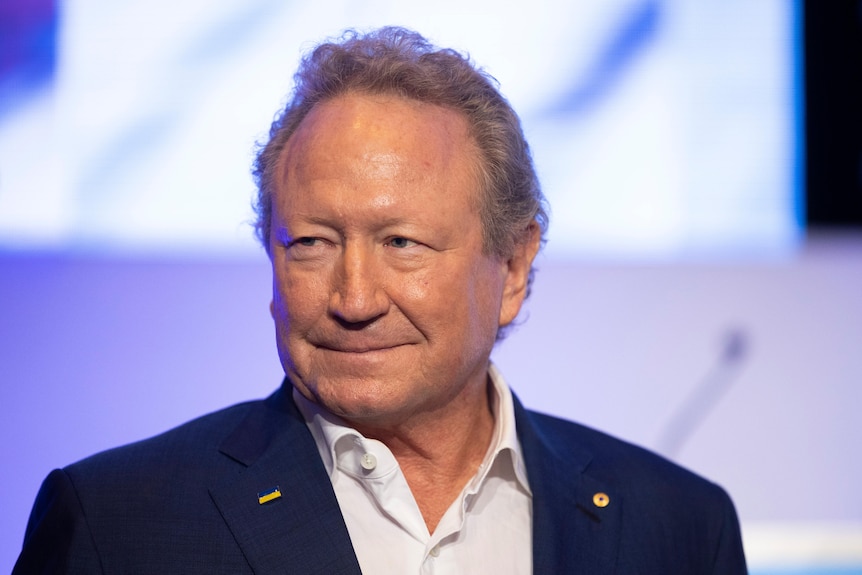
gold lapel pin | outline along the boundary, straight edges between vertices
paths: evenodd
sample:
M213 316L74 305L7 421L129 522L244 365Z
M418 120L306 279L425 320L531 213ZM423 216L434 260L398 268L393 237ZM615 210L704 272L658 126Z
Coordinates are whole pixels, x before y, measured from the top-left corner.
M599 492L593 495L593 502L596 507L603 508L608 506L610 501L609 496L603 492Z
M258 493L258 500L260 505L262 505L273 500L280 498L282 494L279 487L277 485L271 489L263 491Z

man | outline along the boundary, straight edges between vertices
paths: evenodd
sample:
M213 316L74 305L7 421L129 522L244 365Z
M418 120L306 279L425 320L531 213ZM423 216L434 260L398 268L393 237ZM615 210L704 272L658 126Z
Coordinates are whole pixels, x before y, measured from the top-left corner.
M495 342L516 317L532 280L532 265L547 224L543 201L517 116L488 79L454 51L437 51L416 33L389 28L318 47L301 65L293 98L275 123L254 167L259 186L257 231L272 262L274 283L272 306L279 354L287 376L280 390L264 401L243 404L199 419L155 438L100 454L49 475L35 503L16 572L125 573L700 573L733 574L746 572L737 520L729 497L718 487L650 453L575 424L524 410L488 359Z

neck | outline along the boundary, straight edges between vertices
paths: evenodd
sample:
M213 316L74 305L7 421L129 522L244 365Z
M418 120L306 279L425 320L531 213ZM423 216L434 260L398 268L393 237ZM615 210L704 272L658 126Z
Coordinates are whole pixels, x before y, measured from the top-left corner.
M460 397L439 412L424 414L401 424L378 428L359 425L355 428L365 436L383 442L392 452L399 464L425 521L429 534L433 532L445 512L476 473L491 443L494 427L494 417L490 403L491 383L487 383L467 397Z

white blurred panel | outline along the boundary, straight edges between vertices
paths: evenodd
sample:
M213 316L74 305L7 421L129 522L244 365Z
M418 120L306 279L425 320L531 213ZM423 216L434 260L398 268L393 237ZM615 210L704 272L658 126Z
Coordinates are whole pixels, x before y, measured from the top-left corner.
M464 50L496 77L522 117L553 212L548 255L554 258L704 256L772 253L792 247L798 233L794 209L793 7L784 1L584 0L576 3L548 0L519 4L476 0L446 0L433 5L388 1L287 2L271 0L186 1L132 0L125 2L69 0L62 5L58 71L53 86L0 123L0 247L70 248L87 251L213 254L255 251L248 225L253 187L249 172L254 149L289 90L299 55L322 38L337 35L345 28L397 24L415 28L439 44Z

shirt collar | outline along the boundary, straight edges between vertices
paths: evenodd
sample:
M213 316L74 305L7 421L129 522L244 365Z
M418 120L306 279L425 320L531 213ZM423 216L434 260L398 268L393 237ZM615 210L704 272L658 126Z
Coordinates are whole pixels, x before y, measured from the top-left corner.
M531 493L529 486L521 445L517 435L513 397L510 389L498 368L492 362L489 367L489 375L492 385L491 403L495 421L494 435L485 460L485 470L489 469L491 465L502 452L509 450L514 471L519 483L527 493Z
M490 445L479 471L467 488L477 490L497 459L502 457L510 462L517 480L526 492L530 493L522 451L517 435L512 394L502 375L492 362L488 372L491 383L491 406L494 417L494 429ZM331 479L336 472L336 463L348 444L364 445L366 451L379 453L381 449L387 450L383 443L366 438L340 418L332 414L306 398L294 388L293 397L298 408L302 414L318 448L322 460ZM387 465L376 470L376 474L391 473L391 467ZM369 474L356 470L356 473ZM509 458L504 456L508 450Z

